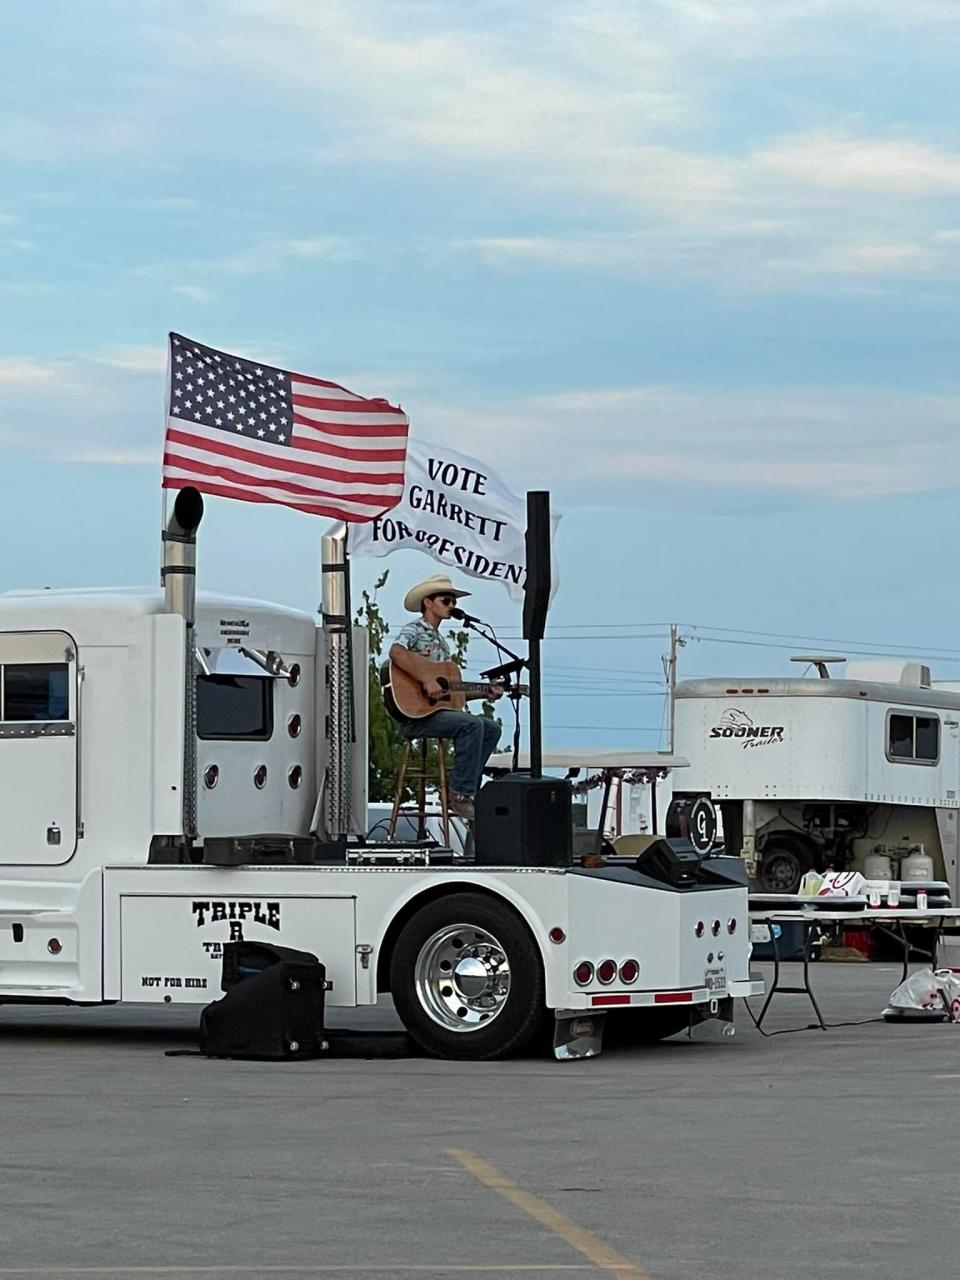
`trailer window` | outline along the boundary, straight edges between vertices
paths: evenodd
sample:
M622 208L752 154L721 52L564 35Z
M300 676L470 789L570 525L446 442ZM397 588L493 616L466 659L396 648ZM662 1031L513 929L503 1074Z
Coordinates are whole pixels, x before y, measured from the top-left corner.
M212 674L199 676L197 680L197 731L199 739L242 740L268 740L273 734L273 680L269 678Z
M891 713L888 718L888 732L887 755L892 761L932 764L939 760L939 738L940 722L936 716L918 716L901 713Z
M932 717L915 717L915 755L918 760L931 761L937 760L939 755L939 721Z
M0 669L2 692L0 699L0 719L7 721L65 721L69 719L69 688L67 664L24 663L20 664L6 664Z

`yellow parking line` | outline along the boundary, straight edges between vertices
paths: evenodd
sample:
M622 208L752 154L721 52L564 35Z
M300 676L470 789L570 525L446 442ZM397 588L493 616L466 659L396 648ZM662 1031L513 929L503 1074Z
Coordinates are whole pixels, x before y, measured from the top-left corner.
M478 1180L569 1244L597 1268L606 1271L622 1280L649 1280L645 1272L637 1265L586 1229L579 1227L563 1214L542 1199L523 1189L480 1157L467 1149L450 1149L447 1153Z
M500 1264L435 1263L414 1264L291 1264L217 1264L134 1266L24 1267L0 1267L0 1277L15 1276L46 1277L208 1275L274 1275L293 1274L321 1276L335 1274L356 1276L367 1275L377 1276L448 1273L483 1275L494 1274L518 1274L595 1273L597 1269L594 1265L543 1263Z

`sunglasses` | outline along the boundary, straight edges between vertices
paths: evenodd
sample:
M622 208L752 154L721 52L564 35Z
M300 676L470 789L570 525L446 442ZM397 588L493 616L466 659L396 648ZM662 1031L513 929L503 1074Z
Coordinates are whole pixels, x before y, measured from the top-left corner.
M457 598L449 595L443 595L441 596L432 596L431 599L448 606L455 606Z

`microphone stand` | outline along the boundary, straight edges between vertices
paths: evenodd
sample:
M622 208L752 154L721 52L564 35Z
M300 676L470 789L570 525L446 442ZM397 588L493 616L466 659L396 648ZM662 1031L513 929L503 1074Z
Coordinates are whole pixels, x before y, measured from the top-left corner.
M528 662L499 641L488 624L467 616L459 620L465 629L472 630L493 645L501 657L506 656L510 661L504 663L499 667L479 672L482 678L491 680L503 678L506 682L505 693L510 696L510 676L518 676L520 671L528 666ZM520 719L519 696L514 699L515 715L515 725L513 737L513 771L517 772L519 765L520 733Z

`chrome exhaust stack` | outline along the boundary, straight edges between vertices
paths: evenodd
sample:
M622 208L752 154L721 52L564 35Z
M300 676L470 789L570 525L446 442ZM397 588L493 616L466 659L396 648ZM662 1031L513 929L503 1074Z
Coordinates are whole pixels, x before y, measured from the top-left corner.
M328 644L329 664L329 714L327 720L327 770L322 789L323 803L319 805L319 832L326 840L336 840L349 832L351 825L351 748L355 733L353 708L351 623L349 615L349 563L346 548L346 526L338 523L322 539L322 623Z
M196 533L203 516L204 504L200 492L191 486L179 490L162 535L162 557L161 580L164 589L166 612L182 615L185 625L184 648L184 738L182 796L182 835L191 841L197 837L196 654L195 623L196 589Z

